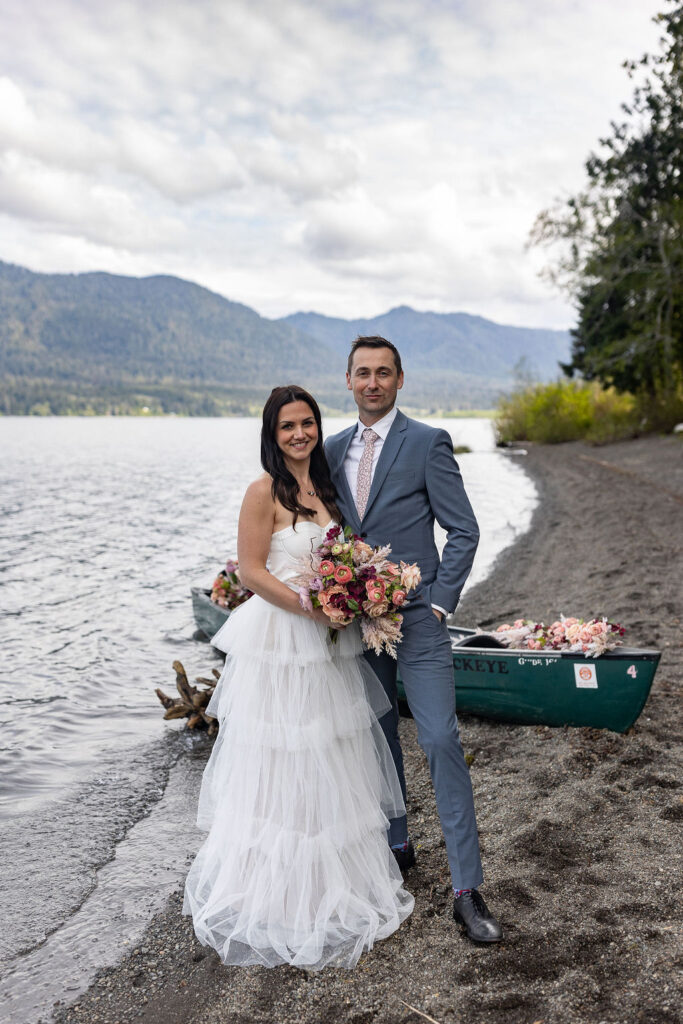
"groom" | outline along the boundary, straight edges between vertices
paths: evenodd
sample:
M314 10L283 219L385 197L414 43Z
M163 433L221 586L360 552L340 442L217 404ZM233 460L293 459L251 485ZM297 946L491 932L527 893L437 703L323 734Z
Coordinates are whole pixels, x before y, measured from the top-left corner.
M399 352L391 342L378 336L358 337L352 345L345 377L359 410L359 422L326 441L326 452L344 522L371 545L391 544L393 560L419 563L423 582L403 612L403 641L398 647L398 666L421 745L428 759L455 892L453 916L475 942L498 942L503 932L478 891L482 873L471 782L460 741L456 713L452 655L445 616L454 610L472 564L480 533L453 456L452 440L447 433L408 418L394 406L404 378ZM394 708L380 720L395 761L405 798L405 782L402 755L398 734L397 662L388 655L365 654L382 683ZM400 867L405 870L416 862L405 816L391 821L390 842ZM447 531L447 541L440 561L434 539L434 519Z

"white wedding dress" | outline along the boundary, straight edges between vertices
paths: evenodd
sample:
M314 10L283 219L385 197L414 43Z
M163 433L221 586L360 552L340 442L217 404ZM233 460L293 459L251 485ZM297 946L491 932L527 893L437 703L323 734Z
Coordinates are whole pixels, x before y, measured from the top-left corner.
M209 833L190 870L185 886L184 913L191 914L199 941L214 948L225 964L276 966L282 963L313 970L327 966L352 967L373 943L392 934L413 909L414 899L402 886L401 875L387 841L388 819L406 813L394 764L377 719L390 708L380 683L363 658L357 624L340 631L336 643L330 643L327 627L254 596L232 613L211 643L226 652L226 664L208 710L220 720L220 731L203 777L197 823ZM300 559L320 544L327 529L308 520L272 535L268 569L287 584L300 570Z

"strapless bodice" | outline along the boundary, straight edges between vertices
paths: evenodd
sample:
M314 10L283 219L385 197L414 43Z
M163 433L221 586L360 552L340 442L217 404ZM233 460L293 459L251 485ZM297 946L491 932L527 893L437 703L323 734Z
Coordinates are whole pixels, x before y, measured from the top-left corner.
M295 527L290 526L272 534L267 567L271 573L283 582L287 583L301 572L301 560L319 546L330 527L334 525L334 520L322 526L310 520L299 519Z

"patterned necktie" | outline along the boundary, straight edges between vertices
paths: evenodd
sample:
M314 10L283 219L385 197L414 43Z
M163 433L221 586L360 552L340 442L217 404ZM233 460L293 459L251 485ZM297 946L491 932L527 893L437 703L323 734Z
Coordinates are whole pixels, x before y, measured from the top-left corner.
M374 445L379 436L372 428L367 427L363 430L362 435L365 445L359 464L357 480L356 504L360 519L363 518L367 504L371 486Z

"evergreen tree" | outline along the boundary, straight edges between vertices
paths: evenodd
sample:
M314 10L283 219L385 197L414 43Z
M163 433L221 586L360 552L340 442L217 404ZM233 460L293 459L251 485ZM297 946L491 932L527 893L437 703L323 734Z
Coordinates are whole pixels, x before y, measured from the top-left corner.
M655 17L663 30L658 53L624 65L635 86L632 101L621 106L625 116L621 123L612 123L610 137L600 140L601 152L590 156L586 163L587 185L581 193L540 214L532 231L531 244L563 243L561 257L544 273L577 301L578 322L573 334L572 358L564 371L638 394L658 401L677 417L683 388L683 207L681 202L683 154L683 5Z

